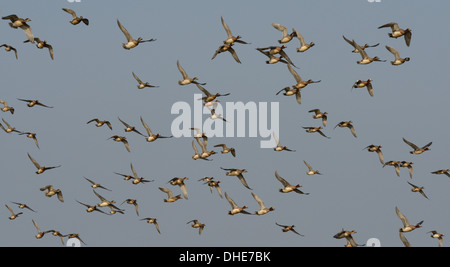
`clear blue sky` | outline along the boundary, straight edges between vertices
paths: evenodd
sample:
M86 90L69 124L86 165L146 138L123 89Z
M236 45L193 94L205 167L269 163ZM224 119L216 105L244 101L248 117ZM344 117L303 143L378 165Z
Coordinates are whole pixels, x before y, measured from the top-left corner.
M10 28L6 20L0 22L1 41L18 48L19 59L1 49L1 98L17 109L15 114L1 113L1 117L21 131L36 131L41 149L37 149L31 139L15 134L0 133L2 172L0 191L1 215L0 246L60 246L59 239L49 235L40 240L34 238L36 231L31 221L36 219L42 230L55 229L64 233L77 233L90 246L343 246L346 241L333 239L333 235L343 228L357 231L353 238L361 244L374 237L380 239L382 246L402 246L397 234L401 223L395 213L396 205L413 224L424 219L423 228L406 235L412 245L437 246L437 241L429 237L428 231L449 232L450 214L447 208L449 177L433 175L431 171L450 168L448 155L450 126L445 118L449 114L447 77L449 68L448 46L450 42L445 26L449 24L449 1L386 1L371 3L363 0L335 1L278 1L275 7L272 1L228 1L225 6L213 1L82 1L3 1L1 16L13 14L29 19L34 35L53 45L56 60L51 60L47 51L26 43L24 31ZM221 143L237 148L237 156L216 154L211 162L192 160L191 138L164 139L150 144L136 133L124 133L117 116L144 131L139 119L141 115L153 131L168 135L175 116L170 111L174 102L183 101L193 104L193 95L200 92L195 85L179 86L177 82L181 77L175 64L178 59L190 76L197 76L211 92L232 93L221 101L280 102L280 142L297 152L275 152L271 149L260 149L260 138L209 138L208 147ZM294 98L274 93L296 82L284 64L266 65L264 56L254 48L276 45L282 34L272 27L273 22L298 30L308 42L317 44L306 53L296 53L297 38L287 44L286 51L296 65L301 78L322 81L302 89L302 105L297 104ZM121 203L128 198L138 199L141 217L137 217L133 206L124 203L125 215L87 214L78 201L93 204L99 201L83 176L96 181L113 191L96 190L104 197ZM276 210L263 216L227 215L230 205L197 179L212 175L222 182L221 187L240 205L247 205L250 212L259 209L251 191ZM237 64L227 52L210 60L226 35L220 21L222 15L234 34L251 43L234 45L242 64ZM381 167L376 154L361 150L369 144L382 145L385 160L414 161L414 176L411 180L406 169L401 168L401 177L397 177L391 166ZM172 177L186 177L189 199L164 204L165 194L158 190L159 186L168 187L178 194L180 190L167 183ZM380 44L377 48L367 48L368 54L386 60L365 66L357 65L360 55L351 53L353 48L342 39L342 34L360 44ZM411 46L407 48L403 39L388 38L389 29L376 29L381 25L392 21L398 22L400 27L413 29ZM323 130L331 139L306 133L302 127L321 125L308 111L315 108L328 112L328 126ZM157 38L156 42L142 44L130 51L121 48L125 38L117 26L117 18L134 37ZM274 177L275 170L292 184L300 183L310 195L282 194L277 191L282 186ZM156 182L135 186L113 173L130 173L130 162L139 174ZM18 219L11 221L4 203L19 211L10 201L26 203L38 212L25 211ZM244 175L252 190L245 189L236 177L228 177L220 167L248 169ZM385 44L397 48L402 57L410 57L411 61L398 68L389 64L393 57L385 48ZM402 136L420 146L432 141L431 150L421 155L409 155L410 147L403 143ZM51 184L63 191L65 202L61 203L55 198L46 198L39 188ZM365 89L350 90L355 80L373 78L374 98L370 97ZM90 20L90 26L69 24L70 16L62 10L65 6ZM27 153L44 165L62 167L37 176ZM29 108L16 98L37 99L55 108ZM114 131L85 123L94 117L111 120ZM359 138L354 138L347 129L333 128L338 122L352 119ZM129 139L131 154L120 144L106 139L114 134L125 135ZM137 90L132 71L142 79L160 87ZM201 236L185 222L196 219L207 225ZM293 225L304 237L282 232L275 223ZM411 191L407 181L424 187L429 200ZM162 235L139 218L157 217ZM322 172L321 176L307 176L303 159Z

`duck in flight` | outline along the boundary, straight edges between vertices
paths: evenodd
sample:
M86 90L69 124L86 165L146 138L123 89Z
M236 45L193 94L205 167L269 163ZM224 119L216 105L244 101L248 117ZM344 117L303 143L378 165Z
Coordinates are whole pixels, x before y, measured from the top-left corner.
M395 66L401 65L408 61L410 61L410 59L409 57L403 58L401 58L399 52L395 48L388 46L386 46L386 49L394 55L394 61L391 61L391 64Z
M353 40L350 42L349 42L354 48L354 49L358 51L361 56L362 59L359 61L357 61L357 64L365 65L369 64L373 62L386 62L386 60L380 60L378 56L373 57L369 57L365 50L361 47ZM345 37L343 38L347 40Z
M233 210L228 211L229 216L230 215L234 215L240 213L250 215L252 214L244 210L248 207L244 205L245 206L240 207L236 204L234 200L225 192L225 196L230 205L231 205L232 209Z
M227 169L220 167L223 170L227 171L226 174L226 176L237 176L238 178L244 186L245 187L248 189L252 190L248 185L243 175L243 173L245 173L248 171L245 169Z
M261 198L252 192L253 193L251 193L253 197L258 204L259 206L259 210L255 211L255 214L258 215L263 215L268 213L274 210L274 208L272 207L269 208L265 206L265 205Z
M286 45L281 45L283 46L272 46L261 48L257 48L257 50L267 55L267 54L263 52L268 52L269 57L278 54L280 55L280 58L285 58L288 63L294 66L295 66L292 61L284 50L285 47L286 49Z
M352 87L352 89L355 88L361 88L366 87L368 91L369 95L373 97L374 94L373 91L372 79L369 78L368 80L360 80L356 81Z
M117 142L121 142L123 143L125 147L128 152L131 152L130 149L129 143L128 142L126 138L127 137L115 135L107 139L110 140L108 139L113 139L113 141Z
M323 126L318 126L320 127L301 127L307 130L305 131L309 133L314 133L316 132L323 136L324 137L329 139L331 138L327 136L321 131L322 127Z
M37 169L36 174L41 174L48 170L61 167L61 165L55 166L50 167L42 166L33 158L31 157L29 153L27 153L29 158Z
M222 147L222 151L221 152L222 154L231 153L233 157L237 157L236 156L235 148L230 148L225 144L220 144L213 146L216 147Z
M7 133L9 133L16 132L20 134L21 132L15 129L17 128L13 127L6 121L2 118L2 121L5 123L6 127L4 127L0 122L0 128L1 128Z
M337 124L334 128L338 127L345 128L345 127L349 128L352 134L356 139L357 137L356 132L354 127L352 123L352 121L341 121L341 122Z
M34 37L30 26L26 23L31 21L31 19L27 18L25 19L21 18L14 14L2 17L3 20L9 20L11 21L9 24L10 27L15 29L20 28L24 31L30 42L34 43Z
M34 41L36 41L36 47L39 49L47 48L49 51L50 56L53 61L54 59L54 53L52 45L48 44L46 40L43 41L36 37L35 36ZM30 42L30 40L25 40L24 43ZM33 41L32 43L34 43Z
M272 134L276 143L276 147L272 149L275 151L281 151L285 150L286 151L295 152L295 150L290 150L292 149L287 148L287 146L282 146L280 142L275 133L275 132Z
M125 36L127 40L127 43L122 43L122 47L127 50L129 50L136 47L137 46L141 43L150 42L156 41L156 39L143 40L140 36L138 39L134 39L126 29L120 22L117 18L117 23L120 29L123 33Z
M12 114L14 114L15 109L12 107L8 105L7 101L3 100L0 100L0 104L4 105L3 106L0 110L3 112L8 112L8 111Z
M178 83L180 85L187 85L192 83L195 84L206 85L206 83L201 83L197 82L198 78L196 77L190 78L189 76L179 62L179 60L177 60L177 67L182 76L183 80L179 80Z
M148 142L152 142L160 138L171 138L174 136L162 136L160 133L156 134L153 133L147 124L143 119L144 118L140 117L141 122L144 127L146 131L148 136L146 137L146 141Z
M409 141L404 138L402 138L405 143L408 144L412 149L413 147L413 151L410 151L410 154L421 154L426 151L430 150L429 146L430 147L432 143L433 142L430 142L424 146L423 147L419 147L413 143Z
M28 132L20 132L19 135L26 135L27 138L29 138L33 139L38 149L40 149L39 146L39 144L36 136L38 135L36 133Z
M407 183L413 187L411 190L413 192L418 192L423 196L428 199L427 195L425 194L423 190L424 188L425 187L420 187L413 184L409 182Z
M370 152L377 152L379 159L382 165L383 164L384 166L384 159L383 154L381 150L382 145L374 145L372 144L368 146L363 149L363 150L366 149Z
M40 187L40 191L44 191L47 190L47 192L45 192L45 196L47 197L51 197L55 195L57 195L57 197L60 202L64 202L64 197L63 199L62 191L59 189L55 189L52 185L48 185L41 188Z
M314 112L313 119L322 119L323 128L324 127L326 127L327 123L327 114L329 113L325 112L321 112L320 109L313 109L308 111L309 113Z
M275 64L279 62L281 62L285 64L295 66L293 67L298 68L292 62L289 57L286 58L280 54L279 56L275 56L275 55L270 53L270 51L264 51L263 49L259 48L257 48L258 51L265 55L269 58L266 62L266 64ZM283 59L284 58L286 59Z
M287 232L291 231L298 235L303 236L305 236L299 233L294 229L295 225L283 225L279 224L276 222L275 224L278 226L283 227L282 232Z
M110 129L111 130L112 130L112 126L110 122L106 120L100 120L97 118L95 118L91 120L86 123L88 124L95 121L96 123L96 127L100 127L106 124Z
M287 43L291 41L296 35L296 33L294 29L293 30L290 34L288 33L287 28L287 27L281 24L276 23L272 23L272 26L276 29L282 33L282 38L277 41L281 44Z
M400 28L397 22L391 22L389 23L388 23L378 27L378 29L389 27L390 27L392 32L388 34L390 38L394 38L396 39L400 37L404 36L405 42L408 47L410 46L411 41L412 33L410 28L404 29Z
M225 30L227 35L227 39L224 41L222 42L225 44L232 44L236 42L238 43L245 44L250 44L246 42L241 40L240 41L241 37L240 35L234 36L231 31L229 27L226 23L222 16L221 18L221 21L223 26Z
M283 178L275 171L275 176L278 181L283 185L283 188L278 190L280 191L278 192L284 193L295 192L299 194L302 194L309 195L309 193L305 193L298 189L298 188L303 187L299 184L295 185L292 185Z
M139 89L143 89L147 87L150 88L157 88L160 86L155 86L150 84L149 82L145 82L145 83L140 80L140 79L133 71L132 74L135 79L138 83L137 88Z
M7 52L14 51L15 53L16 60L17 58L18 60L18 56L17 49L11 46L6 44L2 44L1 46L0 44L0 47L5 47L5 49Z
M313 42L307 43L304 38L299 32L294 29L293 28L293 32L297 33L296 34L296 36L300 43L300 47L295 50L298 52L304 52L308 50L316 44Z
M75 11L71 9L67 8L62 8L62 10L72 15L72 20L69 22L73 25L76 25L82 22L86 25L89 25L89 20L87 18L81 17L83 16L78 17Z
M197 219L193 219L195 220L192 220L188 222L187 223L187 224L192 223L191 226L193 228L198 228L199 230L199 234L200 236L205 226L205 224L200 223Z
M359 47L363 50L365 50L367 48L376 47L381 43L378 43L374 45L370 45L366 44L362 46ZM344 40L348 43L353 46L353 45L352 41L351 41L344 36L343 35ZM354 53L359 53L359 50L357 48L353 48L355 49L351 52Z
M37 105L48 108L54 108L50 106L48 106L40 102L39 100L35 99L34 100L28 99L17 99L24 102L25 102L29 103L26 105L29 107L35 107L33 106Z
M399 229L399 231L404 233L406 232L410 232L418 228L421 228L423 223L423 221L421 221L415 225L410 224L410 223L407 219L400 211L397 206L395 209L397 215L402 222L403 226L403 227Z
M228 51L232 56L237 63L241 63L241 62L235 50L232 48L233 44L234 43L229 43L231 44L224 44L219 47L215 52L211 59L212 60L219 54Z

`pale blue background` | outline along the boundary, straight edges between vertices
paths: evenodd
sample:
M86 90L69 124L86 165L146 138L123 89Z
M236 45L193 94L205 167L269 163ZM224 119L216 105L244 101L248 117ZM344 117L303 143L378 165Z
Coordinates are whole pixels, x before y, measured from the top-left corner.
M55 229L65 233L77 233L90 246L343 246L346 241L333 239L333 235L342 229L356 230L355 239L360 244L373 237L380 239L383 246L402 246L397 234L401 223L394 212L397 205L412 223L424 220L423 228L406 235L413 246L437 246L437 240L431 239L427 231L449 232L450 217L448 189L450 185L449 177L433 175L431 171L449 168L449 97L447 80L449 67L448 32L450 3L446 1L387 1L372 3L363 0L341 1L228 1L224 5L216 1L83 1L2 1L1 16L12 14L31 18L32 33L54 45L55 61L50 60L49 52L21 42L26 39L23 31L10 28L5 20L0 23L2 42L15 46L19 53L19 61L10 53L0 50L0 97L16 108L16 114L1 113L1 117L20 130L37 132L41 148L37 150L31 138L0 132L1 155L0 218L0 246L61 246L59 239L49 235L40 240L35 239L36 230L30 220L35 219L43 230ZM291 153L259 148L259 138L210 139L208 146L224 142L237 149L237 157L217 154L212 162L192 161L191 138L168 139L147 144L140 135L124 133L117 116L144 131L138 119L141 115L155 133L170 134L171 121L177 116L170 113L171 105L178 101L192 102L193 94L200 91L193 85L180 87L176 82L182 77L175 66L178 59L190 76L198 76L208 90L232 94L221 101L280 101L280 141L297 152ZM271 23L280 23L301 32L307 42L314 41L317 45L305 53L296 53L297 39L287 44L287 51L304 79L323 80L302 90L303 103L298 105L293 98L274 94L279 90L296 82L283 64L265 65L266 58L254 48L277 44L282 34L272 27ZM248 205L251 212L258 209L257 203L235 177L227 177L220 167L248 169L245 177L253 191L276 210L264 216L226 215L230 204L197 180L208 175L221 180L222 189L240 205ZM102 195L119 203L130 197L139 200L141 217L157 217L162 234L136 216L133 206L124 203L125 215L108 216L98 213L89 214L75 200L92 204L99 201L83 176L93 179L114 191L97 190ZM219 17L223 17L235 35L241 35L250 45L235 44L235 49L243 63L238 65L229 54L220 54L211 62L211 57L226 36ZM376 154L361 150L369 144L382 144L385 160L414 161L414 175L411 181L406 168L401 170L401 177L397 177L392 167L381 167ZM186 182L190 199L168 204L161 200L167 196L156 188L166 186L178 193L167 181L176 176L191 178ZM361 56L351 53L352 47L342 39L342 34L362 44L381 43L379 47L366 50L371 57L377 55L388 62L360 66L355 63ZM321 125L307 110L318 108L329 113L329 123L324 131L331 139L305 133L301 126ZM376 29L381 25L393 21L413 30L412 45L407 48L403 40L388 39L389 29ZM142 44L129 52L120 45L126 40L116 24L117 17L134 37L157 38L156 42ZM278 193L281 184L274 177L275 170L293 184L301 183L309 196ZM131 162L139 174L156 182L135 186L112 172L129 173ZM28 203L37 213L26 211L15 221L8 221L7 204L19 211L10 201ZM56 198L46 198L39 188L49 184L62 189L66 202L61 204ZM394 67L389 62L394 57L384 48L385 44L397 48L403 57L412 57L404 66ZM420 155L409 155L410 147L403 143L402 137L422 146L433 140L432 150ZM63 166L38 176L27 156L27 151L42 164ZM90 26L69 24L70 15L62 11L63 7L75 9L78 14L90 19ZM355 80L372 78L375 96L371 98L365 89L350 90ZM37 98L55 109L29 108L16 98ZM129 138L132 153L128 153L122 145L106 139L115 133ZM358 136L355 140L348 129L332 128L342 120L353 120ZM85 123L95 117L111 120L114 131ZM132 70L142 79L161 88L137 90ZM411 191L407 181L424 186L430 201ZM283 232L275 223L294 225L305 237ZM185 223L196 218L207 225L202 235ZM322 176L307 176L303 159L322 172Z

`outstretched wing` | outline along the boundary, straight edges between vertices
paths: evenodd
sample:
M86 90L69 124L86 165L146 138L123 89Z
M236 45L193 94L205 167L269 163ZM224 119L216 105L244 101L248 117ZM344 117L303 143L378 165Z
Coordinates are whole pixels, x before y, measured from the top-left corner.
M283 36L284 37L288 36L287 28L283 25L275 23L272 23L272 26L276 29L282 32Z
M37 161L29 155L29 152L28 154L27 152L28 156L37 169L40 169L41 167Z
M279 140L276 135L274 131L273 136L277 146L281 146L280 142L279 141Z
M126 127L130 127L130 125L125 122L124 121L119 118L121 117L118 117L119 121Z
M123 26L117 18L117 23L121 31L122 31L126 38L128 42L133 41L133 39L127 30Z
M257 202L260 208L260 209L264 209L267 207L264 205L264 201L263 203L262 199L252 192L253 193L251 193L254 198Z
M149 136L153 136L153 134L149 127L144 121L142 117L140 117L142 125L143 125L146 130L146 131Z
M348 39L343 35L343 39L348 43L353 46L354 46L353 42Z
M405 39L406 44L409 48L410 45L412 34L410 30L409 32L405 33L404 37Z
M163 187L159 187L160 190L168 195L169 198L172 198L173 196L172 191L169 189Z
M94 190L93 189L94 194L102 201L106 201L106 199L100 195Z
M130 162L130 166L133 173L134 178L139 179L139 177L136 171L131 163Z
M34 225L39 233L41 232L40 229L40 228L36 222L36 220L35 222L32 218L32 221Z
M196 155L200 155L199 154L197 147L195 146L195 142L193 139L192 144L192 146Z
M196 84L199 89L207 96L210 96L211 95L210 92L205 89L205 88L198 84Z
M245 187L251 190L252 190L248 185L245 179L242 174L240 174L237 176L238 178Z
M294 66L295 66L287 54L284 50L282 50L279 52L280 56L281 56L285 58L288 63Z
M2 118L2 121L6 124L8 128L12 128L10 124Z
M64 202L64 200L63 195L61 191L58 191L57 193L57 197L59 201Z
M5 205L8 209L12 215L13 217L15 215L12 209L6 204Z
M227 34L228 38L234 37L233 36L232 34L231 31L226 23L223 18L224 17L221 17L221 21L224 28Z
M395 58L396 59L400 58L400 56L398 50L395 49L395 48L385 45L387 46L385 46L387 50L393 54L394 54Z
M290 72L294 77L297 83L303 82L302 81L302 80L298 73L292 68L290 64L287 64L288 68Z
M351 132L355 138L357 137L356 132L353 125L350 125L349 127Z
M297 31L294 29L292 30L296 33L296 37L297 37L299 41L301 46L307 45L306 44L306 43L303 36Z
M429 147L430 145L431 147L432 142L429 142L429 143L422 147L424 149Z
M402 138L404 142L410 146L414 149L417 150L415 149L419 149L416 145L410 142L404 138ZM431 146L431 143L430 144Z
M227 200L230 204L233 209L237 207L238 207L236 203L231 199L227 193L228 192L225 192L225 196Z
M276 225L284 228L288 227L289 226L278 224L276 221L275 223Z
M403 232L399 231L399 235L400 239L406 248L407 247L411 247L411 244L409 242L406 238Z
M275 172L275 176L282 184L282 185L286 187L286 186L290 186L290 184L284 179L280 176L279 175L277 172L277 171Z
M62 8L62 10L72 15L74 19L77 17L76 12L74 10L66 8Z
M136 80L140 85L142 82L134 72L132 72L133 75Z
M378 27L378 29L388 27L390 27L392 31L396 31L400 29L397 23L393 22L389 22L391 23L388 23Z
M180 64L178 60L177 61L177 66L179 71L182 75L183 79L189 78L188 77L188 76L185 71Z
M228 50L231 54L233 58L234 58L236 62L241 63L240 59L239 59L235 50L234 49L230 47Z
M384 159L382 151L379 149L378 148L377 152L379 159L382 165L383 163L384 165Z
M397 215L400 219L402 222L404 226L405 227L410 225L410 224L406 217L402 214L398 208L397 206L395 209Z
M313 170L311 166L305 161L303 161L306 166L308 167L309 171L312 171Z

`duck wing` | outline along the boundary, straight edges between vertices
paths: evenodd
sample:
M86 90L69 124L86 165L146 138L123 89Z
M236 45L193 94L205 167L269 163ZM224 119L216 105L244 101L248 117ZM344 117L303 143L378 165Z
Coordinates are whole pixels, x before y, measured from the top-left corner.
M134 41L134 40L127 30L126 30L125 26L124 28L123 26L117 18L117 23L121 31L122 31L126 38L128 42L133 41Z

